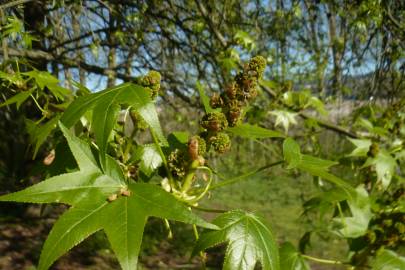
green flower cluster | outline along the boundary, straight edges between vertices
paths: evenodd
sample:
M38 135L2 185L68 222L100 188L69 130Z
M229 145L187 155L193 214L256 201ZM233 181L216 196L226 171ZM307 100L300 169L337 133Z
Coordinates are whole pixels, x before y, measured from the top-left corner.
M235 126L242 120L243 110L249 101L253 100L257 95L258 80L262 77L266 65L266 61L262 56L258 56L251 59L251 61L245 65L243 71L236 75L233 82L229 84L221 95L216 94L211 97L210 104L212 108L221 108L228 122L229 126Z
M150 71L147 75L143 76L138 79L138 84L146 88L150 91L151 95L151 98L154 99L158 96L160 88L160 86L161 76L159 72L155 71Z
M190 138L187 147L188 151L176 149L169 154L168 161L168 167L173 176L178 179L182 179L188 174L193 162L198 161L204 162L203 156L205 152L211 149L220 154L224 153L230 149L231 145L231 138L223 131L229 126L235 126L242 121L243 110L252 99L256 97L257 93L258 80L262 77L266 64L265 58L258 56L251 59L251 61L245 65L243 71L236 75L233 82L229 84L221 95L214 94L210 100L211 107L215 109L221 108L221 112L216 111L205 114L200 121L200 125L203 129L199 136L194 136Z
M148 124L146 122L139 113L135 110L131 110L130 112L130 116L132 120L134 127L135 130L142 131L146 130L148 128Z
M226 133L222 132L220 132L208 138L208 140L210 145L216 152L221 154L224 153L230 149L231 143L230 137Z
M212 113L208 113L201 119L200 123L201 127L208 130L209 131L216 132L221 131L227 128L228 126L228 122L225 115L223 113L219 112L210 112Z
M168 167L173 177L177 178L175 179L180 179L184 178L187 172L188 166L189 168L190 159L187 154L187 153L178 149L173 150L168 157L167 161Z

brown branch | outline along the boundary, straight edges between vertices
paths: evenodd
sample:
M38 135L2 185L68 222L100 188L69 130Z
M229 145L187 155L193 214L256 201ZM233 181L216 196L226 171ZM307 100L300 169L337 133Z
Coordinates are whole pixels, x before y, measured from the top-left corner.
M329 122L315 118L308 115L303 112L299 112L298 115L304 119L310 119L315 120L318 124L319 125L325 128L336 132L349 137L352 138L358 138L360 137L356 134L349 131L342 127L341 127Z
M219 32L217 27L214 24L207 11L203 5L202 2L204 1L195 0L197 1L195 1L200 12L204 18L207 22L211 30L220 42L222 46L226 48L228 45L227 41L226 40L223 35Z
M0 5L0 9L4 9L16 6L22 4L27 3L31 1L34 1L32 0L19 0L11 2L10 2L6 4Z

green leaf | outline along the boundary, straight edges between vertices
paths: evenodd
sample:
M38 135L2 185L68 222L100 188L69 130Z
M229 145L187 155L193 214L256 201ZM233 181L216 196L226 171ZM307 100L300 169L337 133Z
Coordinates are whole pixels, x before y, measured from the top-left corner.
M301 161L302 157L302 155L300 151L300 147L298 143L293 139L292 138L288 138L284 140L283 147L283 151L284 159L288 164L288 168L293 168L297 166Z
M319 159L311 156L303 155L302 160L297 166L298 169L305 171L309 173L314 176L317 176L334 184L343 189L344 192L346 193L348 197L354 197L356 193L353 187L344 180L328 172L329 165L336 164L332 161L328 161ZM313 161L318 159L320 166L316 166L316 162Z
M223 267L224 270L253 270L257 262L260 261L263 270L276 270L280 269L279 264L279 256L276 242L265 220L253 214L240 211L231 211L217 217L212 223L221 228L220 230L206 233L202 235L196 244L193 253L194 255L203 250L216 245L220 244L224 242L228 242L228 246L226 250L225 259Z
M271 138L278 137L285 137L282 133L264 128L254 125L246 124L242 124L234 127L230 127L226 130L237 136L253 139Z
M100 160L101 165L104 170L105 168L106 164L106 153L108 140L116 122L119 114L120 106L113 101L117 96L113 96L111 100L104 99L99 101L94 108L92 116L93 116L93 123L92 128L93 128L97 144L99 146Z
M103 211L109 205L107 201L102 202L90 200L87 200L79 205L71 208L68 210L57 220L49 234L41 252L40 261L39 260L38 270L47 269L61 256L89 236L102 228L102 224L101 219L108 219L103 215Z
M125 183L126 180L123 173L122 169L118 163L115 159L108 155L106 157L106 167L104 171L104 173L114 179L118 179L121 183Z
M285 161L288 163L288 169L295 168L308 172L312 175L320 177L330 182L335 184L344 190L349 197L355 196L355 192L352 186L342 179L328 172L329 167L339 163L327 160L326 160L303 154L301 154L299 145L296 141L291 138L286 138L283 144L283 152Z
M288 242L285 242L280 248L280 266L282 270L310 270L310 268L303 257L301 257L300 253L296 250L292 244Z
M49 203L53 202L64 203L71 205L75 205L97 192L107 196L125 186L125 183L119 178L115 179L108 175L102 173L97 164L91 152L90 148L87 144L75 137L60 123L60 126L67 140L73 155L80 169L80 171L65 174L57 175L21 191L1 196L0 201L11 201L37 203Z
M0 201L12 201L42 203L66 203L72 206L55 224L46 241L39 261L39 270L46 270L62 255L96 231L104 229L123 269L128 270L137 269L137 261L144 228L148 217L151 216L183 222L211 229L219 229L214 225L206 222L191 212L188 207L158 186L150 184L131 184L127 186L123 181L123 176L119 166L111 157L107 156L105 174L100 170L93 156L89 145L72 135L63 124L59 125L68 142L70 148L80 170L75 172L55 176L19 192L0 196Z
M372 261L371 266L372 266L372 270L401 270L405 269L405 257L401 256L391 250L381 249L377 252L377 255L374 261Z
M40 146L45 142L47 138L56 127L60 117L60 113L44 124L36 124L34 121L27 119L26 120L27 131L30 137L31 144L35 145L34 146L34 151L33 158L35 158L38 152Z
M309 106L313 107L321 114L326 116L327 114L328 116L328 112L325 108L324 104L319 98L311 96L307 104L307 106Z
M290 124L297 124L297 122L295 118L297 114L298 113L287 112L289 111L278 110L274 110L269 113L276 116L275 126L277 126L281 124L284 128L286 133L288 131Z
M216 226L206 222L191 212L186 206L164 190L157 186L149 184L131 184L128 188L131 192L130 196L121 196L117 199L109 203L105 200L100 200L94 199L83 201L78 205L70 208L55 224L45 244L40 258L39 269L47 269L62 255L93 233L103 228L123 270L129 270L136 269L145 224L149 216L173 220L196 225L206 228L213 229L217 229Z
M115 112L116 108L115 106L119 104L124 104L130 106L139 112L141 116L154 132L157 136L162 144L167 145L167 142L163 134L159 121L155 107L150 97L149 91L140 86L129 83L125 83L99 92L84 96L78 97L66 110L61 119L62 123L68 127L68 128L74 125L87 111L91 110L93 111L93 115L101 112L101 115L93 116L96 118L103 117L110 123L105 126L111 126L111 117L102 112L103 108ZM110 135L101 128L96 128L96 137L100 137L101 142L99 143L104 144ZM94 125L102 125L104 124L99 122ZM100 148L105 148L106 146L99 145Z
M327 160L322 159L308 155L302 155L300 166L302 169L323 170L327 170L332 166L338 164L338 162Z
M338 231L339 234L346 238L354 238L359 237L363 235L367 232L369 223L372 217L371 209L370 204L370 200L367 192L362 185L356 188L356 196L352 197L347 200L351 212L351 216L347 217L337 217L333 219L341 227Z
M34 90L35 89L31 89L27 91L23 91L6 100L4 103L0 104L0 108L4 106L16 103L17 110L23 102L31 95Z
M396 160L387 152L383 150L380 150L376 157L367 159L365 163L362 167L366 167L374 165L376 170L378 183L385 189L388 187L391 182L393 176L395 172L396 165Z
M27 72L21 74L28 76L30 78L34 79L36 83L41 90L45 90L44 89L46 86L58 100L59 99L63 100L66 95L70 93L70 91L58 85L59 81L58 79L47 72L43 71L34 70Z
M162 159L155 145L151 144L150 145L146 145L142 146L142 151L140 164L139 164L141 171L145 173L148 176L159 167L160 167L162 163Z
M356 139L348 138L348 140L354 144L356 148L349 154L349 156L358 157L362 157L367 156L367 154L369 150L372 143L371 140L367 139Z
M35 80L39 88L42 90L47 86L51 84L56 84L60 81L58 79L47 72L43 71L33 70L28 72L22 73L22 74L27 76Z
M254 49L256 46L255 42L254 41L250 35L247 32L240 30L239 31L238 30L234 36L234 39L241 45L246 49L250 51Z
M208 96L206 94L203 87L199 81L196 82L196 87L199 93L201 102L203 106L206 113L209 113L215 111L210 105L210 100Z

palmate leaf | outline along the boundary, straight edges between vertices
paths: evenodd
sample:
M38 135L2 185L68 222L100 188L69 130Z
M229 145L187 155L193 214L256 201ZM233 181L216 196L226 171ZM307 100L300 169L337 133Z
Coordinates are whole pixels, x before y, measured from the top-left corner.
M228 241L228 246L226 250L225 259L223 267L224 270L253 270L257 262L260 262L263 270L279 270L279 256L276 242L271 232L264 219L250 213L246 213L242 211L232 211L221 215L215 219L212 223L220 227L220 230L209 232L201 236L194 249L193 254L194 255L203 250Z
M405 269L405 257L399 255L393 251L384 249L380 249L377 253L376 258L371 262L372 270L400 270Z
M55 224L46 241L41 254L39 265L39 270L47 269L61 256L73 247L98 230L104 229L121 265L124 270L137 269L137 259L141 243L144 227L148 217L153 216L193 224L212 229L218 229L215 225L206 222L194 214L181 202L159 187L151 184L134 184L126 185L122 173L114 160L107 156L106 163L106 169L104 173L99 168L90 148L87 144L71 134L63 124L59 124L62 130L80 170L75 172L55 176L22 191L6 195L0 197L0 201L9 201L43 203L59 202L68 204L73 206L65 212ZM118 198L110 202L106 199L113 194L117 194ZM120 195L120 189L129 190L126 197Z
M280 125L281 124L284 128L284 129L287 134L290 124L293 125L297 124L296 118L297 114L292 112L281 110L274 110L269 113L276 116L275 125L276 126Z
M110 175L104 174L99 169L88 145L72 135L61 123L60 127L66 138L73 155L78 165L80 170L72 173L57 175L21 191L2 196L0 196L0 201L11 201L37 203L50 203L54 202L63 203L74 205L91 194L97 191L106 196L126 186L122 178L112 178Z
M388 152L384 150L380 150L378 154L374 157L370 158L367 159L365 163L362 167L375 166L375 168L377 175L377 183L379 184L385 189L390 185L393 174L394 176L396 166L397 166L395 158L391 156Z
M60 114L58 114L44 124L38 124L33 121L29 119L25 120L27 130L30 137L31 144L33 145L34 149L33 158L35 158L41 145L45 142L47 138L55 128L56 127L60 117Z
M365 157L369 151L370 147L372 144L371 140L367 139L356 139L348 138L349 141L356 147L349 155L349 156L356 157Z
M346 238L354 238L359 237L363 235L367 232L369 223L372 217L370 202L370 200L367 192L362 185L356 188L356 192L357 196L348 199L347 202L349 206L351 212L351 216L347 217L342 216L334 218L335 223L339 224L341 228L338 230L338 234Z
M216 226L208 223L189 211L185 205L178 201L170 194L159 187L151 184L130 184L128 188L132 194L128 197L122 196L112 202L108 202L101 196L95 196L72 207L65 213L61 217L55 224L50 233L45 243L41 256L39 266L39 270L48 269L56 259L89 236L99 230L104 229L121 266L125 270L136 269L144 227L149 216L154 216L196 225L216 230Z
M31 90L25 91L19 92L19 93L8 99L3 103L0 104L0 108L4 106L10 105L16 103L17 110L25 100L29 98L32 93L33 93L34 89L29 89Z
M288 242L283 244L280 248L280 265L282 270L310 270L310 268L303 257L300 254L294 247L291 243Z
M67 109L61 118L61 122L69 128L75 124L87 111L92 110L93 120L93 129L95 133L96 141L99 147L101 164L104 170L105 164L105 157L108 140L118 116L121 103L129 106L138 111L141 116L155 133L162 144L168 145L164 136L160 125L155 107L151 100L149 92L141 86L129 83L125 83L120 85L95 93L77 98Z
M328 172L329 168L334 165L339 164L336 162L322 159L308 155L302 154L300 150L299 144L292 138L286 138L283 144L283 152L284 158L288 165L288 169L296 168L309 173L314 176L317 176L330 182L336 185L343 190L347 194L348 198L352 198L356 197L356 192L354 188L342 179Z

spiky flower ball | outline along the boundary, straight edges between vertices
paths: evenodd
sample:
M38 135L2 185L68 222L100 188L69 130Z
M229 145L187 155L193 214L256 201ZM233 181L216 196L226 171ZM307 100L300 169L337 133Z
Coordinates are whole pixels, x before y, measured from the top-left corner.
M146 122L139 113L135 110L131 110L130 112L130 116L132 120L134 127L135 130L143 131L147 129L148 128L148 124Z
M189 162L188 157L186 153L178 149L173 150L168 157L168 167L172 175L176 178L182 178L186 175Z
M210 106L215 109L217 108L221 108L224 104L224 102L221 96L215 93L211 98L210 101Z
M207 113L202 119L199 124L204 128L210 131L216 132L224 130L228 126L228 122L225 115L223 113L219 112L210 112L212 113Z
M221 154L224 153L230 149L231 143L230 137L225 133L221 132L220 132L210 137L209 140L210 145L216 152Z
M243 112L244 107L257 96L258 81L263 75L266 64L266 60L262 56L253 57L250 62L245 65L243 71L239 73L234 77L234 81L228 84L221 95L215 94L211 97L210 104L212 108L222 108L222 112L226 117L229 126L235 126L242 122ZM214 131L220 131L224 129L212 129L205 127L207 129Z
M266 65L266 60L264 57L260 56L255 56L257 57L252 58L249 62L245 67L245 69L249 76L253 77L256 79L260 79L262 76L264 72Z
M156 71L150 71L147 75L140 78L139 80L139 84L146 88L150 90L151 94L151 98L154 99L157 97L160 89L160 85L161 77L160 73Z
M233 127L240 123L242 121L243 102L240 101L236 99L232 100L230 100L226 103L222 109L223 113L226 115L228 123L229 126Z

